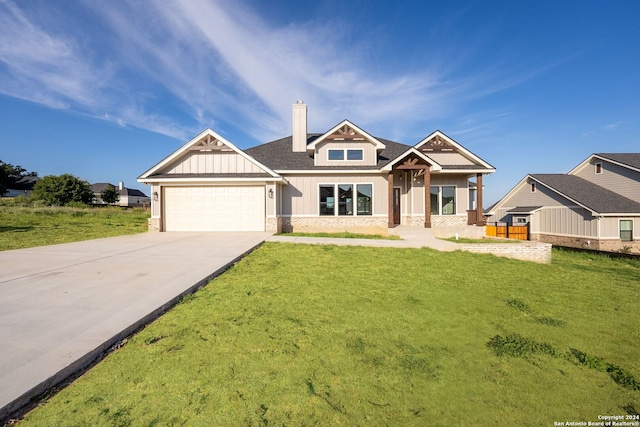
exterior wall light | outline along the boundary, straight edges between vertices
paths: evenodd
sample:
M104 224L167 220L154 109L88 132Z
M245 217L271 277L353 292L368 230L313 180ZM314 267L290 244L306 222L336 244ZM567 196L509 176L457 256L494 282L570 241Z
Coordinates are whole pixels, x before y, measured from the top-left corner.
M154 201L158 201L158 192L154 192L153 195L153 199Z
M273 198L274 194L273 188L272 190L271 187L268 191L268 194L269 198Z

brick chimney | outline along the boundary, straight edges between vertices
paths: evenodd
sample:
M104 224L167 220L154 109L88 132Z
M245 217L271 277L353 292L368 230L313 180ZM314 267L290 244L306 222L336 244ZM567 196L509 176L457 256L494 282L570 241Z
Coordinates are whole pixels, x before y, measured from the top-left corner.
M292 107L292 152L306 152L307 138L307 107L302 100L298 100Z

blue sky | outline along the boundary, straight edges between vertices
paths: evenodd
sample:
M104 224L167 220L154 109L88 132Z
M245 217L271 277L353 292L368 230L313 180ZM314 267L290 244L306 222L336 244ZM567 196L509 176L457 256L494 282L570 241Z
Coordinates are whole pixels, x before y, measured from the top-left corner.
M640 2L634 0L594 1L343 1L332 0L300 1L118 0L99 2L92 0L0 0L0 160L46 175L70 173L92 182L117 182L149 192L148 188L135 182L136 177L207 127L244 149L291 134L291 105L302 98L308 106L309 132L324 132L345 118L374 135L411 145L439 129L496 167L497 172L486 178L485 207L499 199L527 173L565 173L594 152L640 152Z

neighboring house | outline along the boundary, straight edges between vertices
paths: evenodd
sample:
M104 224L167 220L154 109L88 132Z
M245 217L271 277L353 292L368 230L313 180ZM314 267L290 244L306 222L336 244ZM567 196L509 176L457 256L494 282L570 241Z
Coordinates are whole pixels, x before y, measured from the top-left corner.
M515 186L510 192L487 211L487 223L502 222L512 225L529 224L531 240L537 240L561 246L578 247L607 251L625 251L640 252L640 153L598 153L590 156L567 174L529 174Z
M7 197L28 196L30 195L35 185L40 178L36 176L24 176L17 180L11 180L8 184L6 193L1 197Z
M300 101L293 105L293 135L243 150L210 129L205 130L138 178L138 182L151 185L152 203L150 230L167 231L294 231L346 230L364 232L386 232L388 228L400 224L428 227L475 224L482 225L482 176L496 171L492 166L438 130L413 146L406 145L373 136L346 119L323 133L307 133L307 106ZM468 214L467 207L475 203L478 209ZM478 201L469 201L470 195L476 193ZM470 194L470 179L475 179L473 189Z
M151 204L151 199L141 191L136 189L132 189L125 187L122 181L118 185L114 187L118 193L120 199L114 204L123 207L149 207ZM98 183L90 185L94 194L94 204L99 205L103 205L107 204L101 199L101 194L108 186L113 184L107 183Z

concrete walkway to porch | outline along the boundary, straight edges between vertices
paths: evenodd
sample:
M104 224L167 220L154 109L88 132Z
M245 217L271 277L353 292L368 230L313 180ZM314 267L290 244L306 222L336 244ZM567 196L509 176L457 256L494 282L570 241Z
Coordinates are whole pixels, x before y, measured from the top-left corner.
M398 226L389 230L389 234L400 236L401 240L363 239L341 238L310 237L296 236L285 236L275 235L268 238L267 241L307 244L329 244L347 246L395 247L406 248L419 248L426 247L442 251L454 251L461 248L455 243L435 238L431 229L411 226Z

